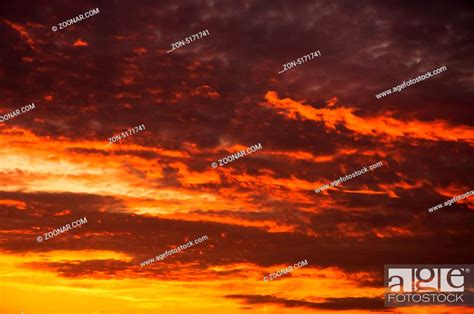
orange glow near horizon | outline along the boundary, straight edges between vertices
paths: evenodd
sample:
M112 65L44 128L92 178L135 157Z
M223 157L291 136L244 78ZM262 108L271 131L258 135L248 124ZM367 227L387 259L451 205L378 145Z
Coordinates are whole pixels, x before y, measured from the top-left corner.
M434 2L427 5L378 1L355 2L227 1L184 1L104 1L88 7L78 2L4 1L1 20L2 52L0 60L0 116L0 165L0 314L358 314L473 314L471 306L416 306L389 308L384 305L384 264L449 264L470 263L474 233L474 195L432 212L427 209L473 189L474 128L472 106L472 4ZM448 71L384 98L376 98L377 93L425 69L438 69L445 63ZM264 278L306 259L308 264L267 282ZM379 162L384 165L348 179L343 178ZM298 66L280 73L282 64L295 58ZM305 61L305 54L320 49L320 57ZM95 16L75 18L98 7ZM34 110L11 114L33 103ZM192 242L205 236L205 242Z

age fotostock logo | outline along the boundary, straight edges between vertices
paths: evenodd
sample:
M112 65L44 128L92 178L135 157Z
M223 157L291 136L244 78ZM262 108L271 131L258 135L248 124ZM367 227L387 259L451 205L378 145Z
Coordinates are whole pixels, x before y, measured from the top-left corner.
M385 265L384 270L384 285L385 289L384 300L385 306L433 305L474 305L474 299L471 290L464 287L472 287L474 282L471 271L473 265L468 264L464 265L433 265Z

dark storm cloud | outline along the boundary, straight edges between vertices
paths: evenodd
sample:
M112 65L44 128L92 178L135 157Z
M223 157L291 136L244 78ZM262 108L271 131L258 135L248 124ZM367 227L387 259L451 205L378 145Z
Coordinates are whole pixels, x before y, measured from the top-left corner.
M301 307L313 309L340 310L344 310L359 309L363 310L389 312L391 310L384 307L382 298L372 298L362 297L358 298L354 297L342 298L327 298L322 302L314 302L302 300L297 300L287 299L270 295L227 295L226 298L237 299L241 299L246 304L252 305L267 304L276 304L291 308L297 307Z
M281 99L288 97L314 108L325 108L327 100L338 97L335 108L352 107L356 116L395 118L404 122L414 120L446 120L452 125L472 125L473 19L472 3L465 1L414 3L370 1L209 1L165 1L39 2L23 1L1 2L0 93L2 113L34 101L38 109L4 127L0 132L15 126L26 128L37 135L80 142L97 141L105 143L114 134L143 123L147 130L129 139L144 149L128 149L117 144L109 151L93 148L66 148L69 157L126 156L139 157L162 169L162 178L150 178L145 168L130 162L119 163L129 176L153 183L157 189L171 187L195 193L211 192L227 200L241 196L258 210L197 207L188 214L194 218L203 215L204 219L192 221L132 214L123 199L89 194L55 193L0 192L0 199L25 202L25 209L0 204L0 250L10 253L38 253L59 250L110 250L131 256L132 261L102 260L26 263L25 267L54 271L63 277L143 277L181 280L197 269L211 278L234 274L245 276L245 270L211 271L212 266L252 263L262 267L294 263L307 258L310 268L338 267L349 276L355 272L369 272L371 277L358 281L362 287L383 287L383 264L467 263L472 259L473 210L460 203L431 214L425 210L448 199L438 191L473 188L472 144L460 141L422 140L407 136L393 139L377 135L361 135L340 124L330 131L323 122L287 118L264 104L267 91L276 91ZM355 309L383 311L381 298L328 298L321 302L286 299L269 295L228 295L251 305L267 304L314 309L341 310ZM226 166L229 172L216 170L219 181L185 185L178 163L199 174L208 170L212 161L229 155L222 147L236 144L251 145L262 142L264 150ZM343 191L330 191L325 195L263 180L254 184L240 181L234 175L312 182L330 182L381 159L387 165L342 184ZM444 64L448 71L379 100L374 95ZM209 240L148 267L140 268L139 263L171 248L207 234ZM89 223L42 243L36 243L36 237L85 216ZM101 13L55 33L50 27L97 6ZM207 28L211 35L166 55L170 44ZM279 75L282 64L319 49L322 56ZM317 157L332 156L332 160L319 162L275 154L305 152ZM205 218L252 222L260 228L206 221ZM267 223L293 228L286 232L269 231ZM154 148L182 152L184 157L158 152ZM80 39L88 45L80 47L72 45Z
M383 269L383 264L422 263L466 263L470 256L469 244L465 236L472 237L472 233L454 232L456 228L467 231L469 213L464 209L451 210L445 217L427 216L407 223L408 216L395 211L382 218L379 213L336 213L332 211L312 217L315 231L322 231L320 236L308 236L302 233L268 232L260 228L236 226L203 221L195 222L139 216L134 214L124 214L100 210L113 204L110 198L99 198L94 196L63 194L20 194L3 192L2 198L22 200L26 203L26 210L2 205L2 228L5 232L0 242L3 250L18 253L57 250L78 250L87 249L110 250L127 254L134 258L130 264L114 264L116 270L132 268L145 260L190 240L206 235L210 239L164 261L170 266L177 262L192 263L204 270L213 265L248 262L264 267L280 264L292 264L299 260L307 259L310 267L338 267L350 272L359 271L377 272ZM370 234L360 238L347 236L334 228L335 224L352 221L357 228L367 230L385 225L404 225L424 232L415 237L378 238ZM87 217L87 224L42 243L36 243L36 237L82 217ZM143 271L152 274L163 270L148 267ZM68 204L69 213L59 216L55 214L66 210L63 204ZM77 276L81 276L83 267L78 264ZM120 203L116 201L115 210L120 210ZM33 215L32 208L42 216ZM443 230L451 230L448 236Z
M459 107L469 95L466 66L473 67L471 62L466 63L468 55L457 52L473 45L468 40L471 11L463 9L464 3L458 2L448 8L440 2L430 3L430 14L424 14L426 4L416 4L403 8L393 3L343 1L328 3L305 1L295 5L287 1L237 3L228 1L220 2L205 1L177 3L162 1L152 4L145 2L127 2L82 4L67 8L61 5L43 8L39 2L24 8L29 14L16 14L15 6L5 4L6 19L21 23L27 17L44 28L27 28L36 45L36 51L28 52L34 61L25 65L20 58L25 52L9 46L11 71L6 72L10 90L25 88L32 99L41 99L45 93L54 95L53 104L36 114L43 116L55 106L55 118L66 122L59 127L47 122L33 127L40 133L65 134L71 137L85 137L85 133L102 138L109 136L113 129L121 129L143 122L151 127L156 136L138 141L152 145L159 142L166 147L176 147L176 143L185 141L198 143L204 147L216 145L218 138L216 131L237 141L252 139L262 130L254 127L242 130L239 126L249 117L243 113L260 101L264 92L275 87L283 93L311 99L318 103L337 95L343 103L355 104L365 110L400 109L399 100L408 98L404 103L416 102L417 110L409 114L435 118L431 110L426 110L432 99L418 101L432 95L428 90L442 91L443 105L436 111L451 119L465 121L462 107L452 108L444 103L457 103ZM447 73L376 102L374 93L384 90L427 69L444 64L449 64ZM271 83L268 78L278 71L281 64L317 49L322 51L322 57L280 76L273 75L277 83ZM81 12L86 8L100 7L101 13L60 32L53 33L48 29L56 23ZM169 54L163 54L170 44L202 28L209 28L212 35ZM204 99L192 92L205 84L222 95L217 99ZM278 138L277 128L264 130L267 135L273 131L275 145L284 145L288 140ZM93 104L95 111L78 115L77 108ZM88 42L88 47L72 47L71 43L80 38ZM18 39L18 33L4 25L4 35ZM8 102L14 104L26 101L9 98ZM138 47L147 50L142 54L135 53ZM10 85L14 82L24 82L20 85ZM444 38L440 46L437 38ZM23 73L16 70L25 66ZM125 95L117 100L118 93Z
M355 138L344 128L329 133L320 125L308 122L289 121L256 104L262 101L265 92L274 87L286 94L313 99L313 106L321 105L332 96L340 96L342 104L349 101L364 109L361 97L373 98L373 90L393 86L401 67L407 71L418 67L406 65L414 51L421 57L420 49L431 52L428 56L435 61L444 49L433 49L423 34L434 28L442 33L445 28L436 26L444 7L434 2L432 16L418 15L423 7L415 4L413 11L375 2L356 3L338 2L328 4L301 1L297 7L284 1L276 1L271 4L259 2L234 3L224 2L181 3L161 2L157 4L139 3L90 4L101 8L101 13L62 32L50 33L49 26L81 11L83 7L57 7L57 12L36 10L33 15L35 23L43 23L44 28L26 27L35 42L36 51L28 51L34 61L26 66L19 58L28 48L18 39L10 53L18 59L10 64L26 67L24 72L7 71L10 82L29 81L28 88L37 89L26 93L40 99L45 94L53 94L53 101L41 105L36 113L46 121L30 127L40 135L59 134L75 138L93 138L105 141L118 131L139 123L146 123L149 134L134 137L134 143L182 150L183 143L194 143L203 148L217 145L221 138L234 143L263 142L266 149L291 151L304 150L317 155L330 155L342 148L385 150L376 138L364 137ZM235 172L257 175L264 169L270 169L279 178L294 177L310 181L328 180L341 174L341 165L348 169L355 169L367 163L368 159L343 156L330 162L318 164L301 161L288 168L288 160L257 156L231 165ZM439 167L431 157L421 152L416 160L427 159L427 163L410 172L408 163L394 167L392 172L384 172L384 182L400 180L393 172L410 173L411 178L426 179L425 172ZM273 75L283 63L317 48L323 51L322 57L280 76ZM169 44L201 28L210 28L210 36L170 54L164 54ZM443 18L458 35L457 42L464 43L467 12L453 8L454 13ZM165 165L165 177L157 182L163 186L177 186L177 172L166 164L176 159L163 157L159 161ZM202 171L208 166L205 154L186 161L192 171ZM221 182L196 188L204 190L235 186L235 182L223 176ZM347 182L346 187L361 187L379 173ZM372 111L387 108L382 104L399 97L401 93L380 101ZM80 37L90 44L86 47L72 47L71 43ZM217 98L204 97L202 86L219 94ZM412 17L407 25L398 22L404 13ZM418 23L423 33L412 32L411 23ZM5 33L10 37L19 38L14 30L6 28ZM407 94L431 82L425 82L403 92ZM136 156L153 157L154 153L135 152ZM15 22L14 10L7 10L9 19ZM382 79L375 74L380 68L385 72ZM288 207L283 204L273 204L272 209ZM412 151L394 151L398 154L412 154ZM464 171L466 164L462 163L455 168ZM454 174L452 166L442 173ZM308 207L303 204L293 203L296 208ZM45 82L48 88L44 88L35 82ZM124 14L128 16L126 25L122 22ZM407 55L407 60L394 56ZM249 191L244 187L239 187L239 191ZM191 22L182 25L182 19Z

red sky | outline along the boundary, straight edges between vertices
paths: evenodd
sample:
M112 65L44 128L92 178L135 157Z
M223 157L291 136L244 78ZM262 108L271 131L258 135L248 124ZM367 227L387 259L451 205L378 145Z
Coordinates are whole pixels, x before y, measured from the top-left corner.
M44 2L16 1L1 4L0 112L1 116L33 102L36 108L0 124L0 313L217 313L234 314L257 313L472 313L472 307L430 307L386 308L383 303L383 270L385 264L467 264L473 262L472 240L474 200L473 196L430 214L427 209L473 189L474 125L473 95L473 7L469 1L414 3L398 1L159 1ZM379 100L374 95L443 65L449 70ZM209 240L142 268L139 263L206 234ZM381 160L385 165L318 194L313 190ZM216 169L211 163L260 142L262 149ZM86 216L88 223L38 244L37 237ZM305 259L309 265L268 283L262 277ZM54 32L51 27L97 7L101 13ZM207 28L209 35L170 53L171 44ZM282 65L319 49L321 56L284 72ZM108 147L109 138L143 123L146 129Z

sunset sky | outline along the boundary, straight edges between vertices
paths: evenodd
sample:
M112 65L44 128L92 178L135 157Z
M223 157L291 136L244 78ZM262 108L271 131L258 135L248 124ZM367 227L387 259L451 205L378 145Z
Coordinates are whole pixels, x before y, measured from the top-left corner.
M474 7L472 1L283 1L279 0L127 1L12 1L0 3L0 116L32 103L36 108L0 123L0 314L70 313L75 314L153 313L178 314L403 313L473 313L473 307L383 307L383 273L385 264L473 264L474 195L431 213L426 209L474 189L474 35ZM443 65L448 70L379 100L375 95ZM141 267L142 262L205 234L210 239L160 261ZM318 194L313 190L381 160L384 165ZM214 169L210 164L260 142L262 149ZM42 242L37 237L84 217L88 223ZM51 27L97 7L100 13L55 32ZM267 283L262 277L306 259L308 265ZM167 54L172 44L207 29L210 34ZM107 147L110 137L142 124L147 128ZM281 73L283 65L318 50L322 55Z

